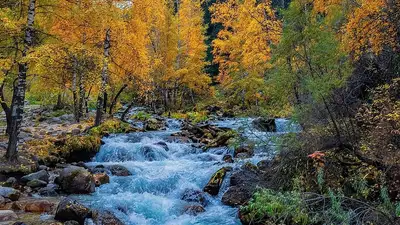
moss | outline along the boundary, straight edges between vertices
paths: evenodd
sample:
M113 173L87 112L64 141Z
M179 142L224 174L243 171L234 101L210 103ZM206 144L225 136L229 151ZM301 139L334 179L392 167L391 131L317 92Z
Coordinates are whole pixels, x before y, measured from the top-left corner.
M86 161L90 160L98 151L101 145L101 140L100 136L96 135L89 135L85 136L72 136L53 138L55 137L48 137L44 139L40 140L34 140L27 142L28 152L33 155L38 159L41 164L44 164L49 166L53 166L57 163L63 161L71 162Z
M136 131L136 130L127 123L117 119L109 119L99 126L90 129L89 134L94 135L103 136L112 133L126 133Z

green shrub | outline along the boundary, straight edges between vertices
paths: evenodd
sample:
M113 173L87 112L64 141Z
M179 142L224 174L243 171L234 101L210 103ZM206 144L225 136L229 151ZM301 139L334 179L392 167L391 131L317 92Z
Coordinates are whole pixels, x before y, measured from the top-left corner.
M133 117L130 118L142 121L144 121L150 118L151 118L151 114L147 113L143 111L140 111L135 114L131 116Z
M314 219L310 217L307 211L304 203L301 197L299 192L286 192L282 193L273 191L268 189L264 189L259 191L254 195L252 200L248 205L241 208L241 217L242 221L253 224L269 224L265 221L276 224L296 224L301 225L312 224L314 221Z

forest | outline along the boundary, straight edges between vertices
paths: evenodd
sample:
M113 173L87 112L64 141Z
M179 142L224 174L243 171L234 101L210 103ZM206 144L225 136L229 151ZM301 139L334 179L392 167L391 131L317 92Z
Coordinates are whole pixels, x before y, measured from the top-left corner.
M230 225L240 224L259 225L400 225L400 1L396 0L56 0L0 0L0 224L27 225L55 224L107 225L150 225L175 224Z

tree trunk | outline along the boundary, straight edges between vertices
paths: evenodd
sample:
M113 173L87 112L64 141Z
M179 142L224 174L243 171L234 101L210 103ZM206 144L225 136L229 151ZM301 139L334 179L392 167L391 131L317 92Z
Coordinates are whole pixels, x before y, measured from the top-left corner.
M109 110L109 114L112 115L113 109L116 104L117 101L120 95L123 91L128 85L126 84L124 84L120 89L114 98L110 106Z
M85 111L87 116L89 114L89 110L88 103L92 88L92 86L90 86L88 93L85 98Z
M134 100L132 100L132 101L125 110L122 114L121 117L121 121L124 121L125 123L125 119L126 115L130 110L133 106L134 104Z
M110 31L109 27L106 31L106 33L104 43L104 52L103 67L101 79L102 80L100 92L98 96L96 113L95 124L93 125L97 126L101 124L102 117L103 111L103 107L104 101L103 97L106 91L107 86L108 74L108 63L110 51Z
M4 88L5 82L3 81L2 85L0 87L0 96L1 106L3 110L5 113L7 125L6 129L6 133L8 136L10 132L11 122L11 110L9 106L7 104L4 95Z
M62 101L62 93L59 93L57 96L57 102L54 108L54 110L59 110L64 108L64 105Z
M19 62L18 67L19 71L17 79L17 85L15 88L13 95L13 102L11 108L11 124L9 132L9 140L6 154L6 158L10 161L13 161L17 159L18 143L18 137L23 117L26 86L26 78L27 74L28 66L27 62ZM35 16L35 0L30 0L29 2L27 24L25 31L24 44L24 48L22 52L22 57L25 58L30 47L32 47L33 33L33 27Z
M103 108L103 112L106 113L107 111L107 106L108 98L108 94L106 90L104 93L104 99Z
M82 73L81 73L78 80L79 82L79 99L78 112L79 118L83 118L82 117L84 113L85 99L85 93L84 78Z
M78 100L77 87L77 70L78 64L77 60L75 56L73 56L73 75L72 86L73 100L73 104L75 121L78 122L80 121L79 108Z

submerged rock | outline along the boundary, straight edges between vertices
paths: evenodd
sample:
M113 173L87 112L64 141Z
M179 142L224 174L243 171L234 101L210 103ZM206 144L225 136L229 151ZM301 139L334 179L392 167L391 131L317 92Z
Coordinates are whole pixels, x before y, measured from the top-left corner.
M99 211L93 211L92 214L92 218L93 222L97 225L124 225L114 214L108 211L101 212Z
M205 210L203 206L199 205L189 205L184 207L184 213L195 216L199 214L200 213L205 212Z
M231 155L227 154L228 155L224 155L222 159L224 162L229 163L233 163L234 161L233 162L233 157Z
M205 196L203 192L199 190L189 189L185 189L185 190L182 195L181 200L183 200L189 202L194 202L199 203L203 206L206 206L207 204Z
M112 166L108 166L107 169L109 169L112 175L117 176L131 176L132 174L126 167L119 165L110 165Z
M229 171L225 167L220 169L216 172L215 172L207 184L204 188L204 192L206 192L210 194L211 195L218 195L222 183L227 171Z
M95 181L92 174L87 170L81 167L74 166L70 166L68 167L63 169L56 181L61 187L64 192L74 194L82 194L93 193L95 190Z
M154 161L167 158L167 156L164 151L164 149L162 150L158 147L156 147L152 145L143 145L140 150L144 157L147 161Z
M252 146L251 146L244 145L240 146L234 150L234 157L239 158L249 158L253 156L254 154L254 150Z
M253 127L254 127L258 130L264 132L275 132L277 131L276 126L275 119L271 118L260 118L262 117L255 119L252 122Z
M166 142L162 141L158 141L160 142L154 143L154 145L159 146L163 148L164 148L165 151L169 151L169 148Z
M55 215L55 219L61 221L68 221L72 220L76 221L81 225L83 225L86 218L90 217L90 209L81 204L76 201L69 198L65 198L61 200L62 201L58 204Z

